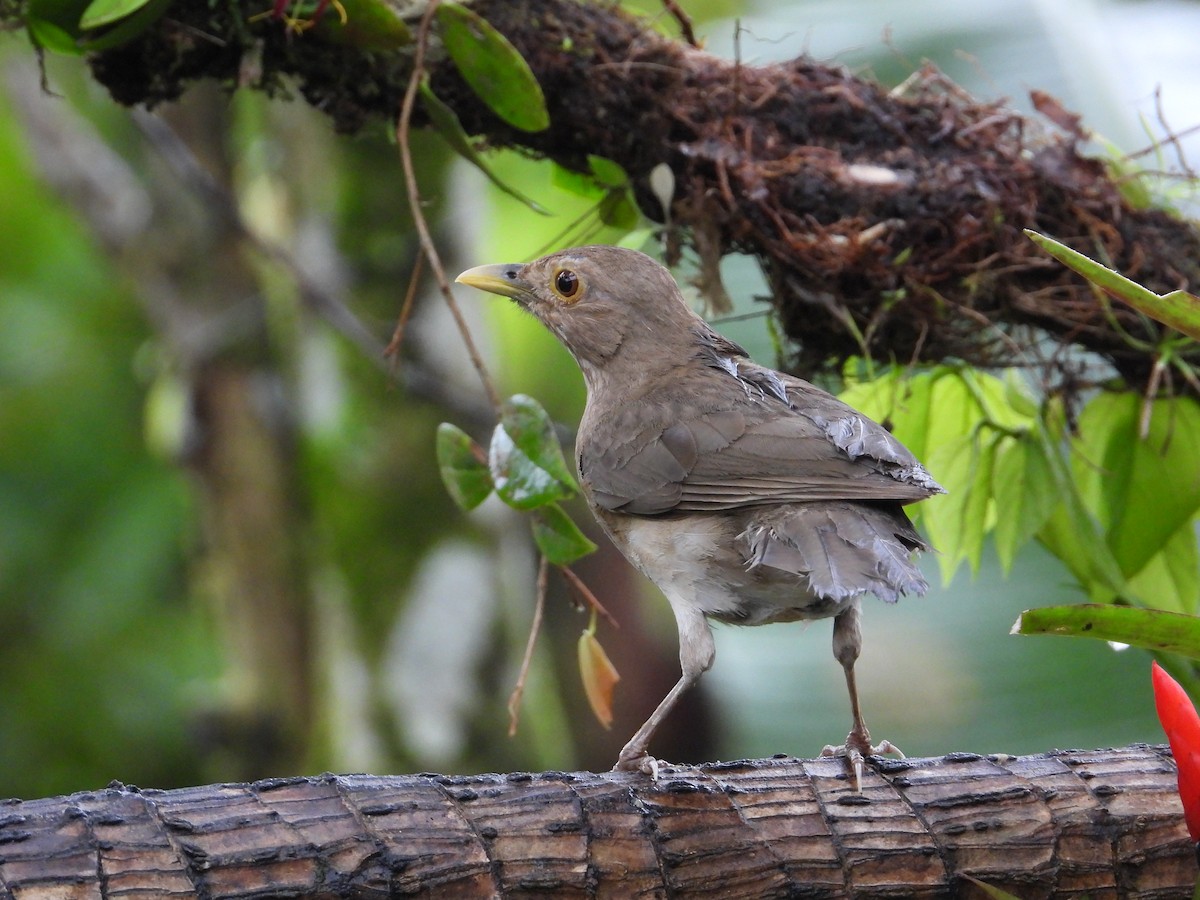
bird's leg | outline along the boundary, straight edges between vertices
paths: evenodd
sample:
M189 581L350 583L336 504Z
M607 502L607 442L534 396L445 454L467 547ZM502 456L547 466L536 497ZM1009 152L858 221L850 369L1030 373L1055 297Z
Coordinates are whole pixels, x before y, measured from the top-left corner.
M853 768L855 790L860 792L864 756L873 754L896 753L903 759L904 754L887 740L873 746L860 707L854 671L854 666L862 646L859 605L857 601L835 617L833 631L833 650L835 657L843 667L850 699L853 724L845 743L840 746L830 745L823 748L821 756L826 757L846 757Z
M653 734L683 694L697 682L701 675L711 667L715 654L715 646L710 629L703 613L689 604L669 598L675 613L679 630L681 677L620 752L613 771L634 771L650 775L656 779L658 774L658 761L649 755L648 746Z

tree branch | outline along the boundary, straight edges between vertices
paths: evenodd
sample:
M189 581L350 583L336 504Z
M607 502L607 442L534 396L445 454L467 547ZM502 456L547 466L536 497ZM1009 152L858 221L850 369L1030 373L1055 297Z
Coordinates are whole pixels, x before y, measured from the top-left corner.
M532 135L497 120L440 55L429 63L433 88L472 132L585 172L588 153L615 159L631 174L639 202L650 216L664 217L646 179L656 164L669 164L677 184L669 246L690 241L707 273L721 254L739 250L757 256L767 275L786 332L799 342L798 370L811 374L864 352L883 358L1040 367L1048 382L1070 388L1079 359L1055 351L1059 343L1076 344L1105 358L1129 384L1142 388L1151 379L1164 329L1122 306L1109 311L1086 284L1032 247L1020 230L1034 227L1109 263L1156 292L1200 286L1200 233L1163 210L1135 208L1106 163L1079 154L1087 132L1051 99L1038 93L1047 121L1026 119L996 103L977 103L933 69L921 70L895 91L810 59L759 67L729 62L661 36L610 5L558 0L476 0L472 7L505 35L528 61L545 92L552 126ZM190 79L206 77L237 85L251 58L261 74L256 86L272 91L294 78L302 94L346 132L395 117L411 67L411 47L384 54L296 37L272 21L249 22L240 4L176 4L158 26L131 45L94 57L94 72L122 103L153 103L176 96ZM1178 357L1186 364L1200 364L1200 352L1192 346ZM1046 333L1056 340L1050 351L1039 350Z
M0 897L98 896L216 896L367 897L417 893L459 897L692 895L738 897L985 896L967 876L1026 898L1057 896L1189 896L1197 873L1194 852L1184 829L1171 760L1165 748L1142 746L1104 751L1058 751L1028 758L955 754L940 758L882 761L866 776L861 795L850 790L842 761L783 758L666 768L658 782L625 773L555 773L466 776L320 776L159 791L112 785L104 790L29 802L6 801L0 809Z

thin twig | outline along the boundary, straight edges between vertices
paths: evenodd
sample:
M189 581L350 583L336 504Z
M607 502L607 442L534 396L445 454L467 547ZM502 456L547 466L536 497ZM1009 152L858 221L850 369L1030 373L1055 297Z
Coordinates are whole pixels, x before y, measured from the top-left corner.
M605 608L581 579L567 566L561 565L559 569L571 587L581 595L592 608L600 614L615 628L619 628L619 624L615 617Z
M536 599L534 613L524 654L516 683L509 699L507 707L510 718L508 736L514 737L519 720L519 710L537 638L540 632L544 613L547 589L549 562L543 554L540 559L537 581Z
M437 0L431 0L420 22L414 57L412 74L406 89L396 129L397 139L407 190L410 209L423 251L466 347L469 357L483 384L486 393L493 407L499 411L500 399L453 294L424 216L409 141L410 124L419 85L424 73L424 59L432 17L437 7Z
M419 253L416 258L406 294L391 339L383 352L385 357L392 359L394 365L399 361L398 353L402 344L408 322L414 305L414 301L422 273L425 258L423 253Z
M689 44L694 47L699 48L699 47L690 18L674 0L662 0L663 5L676 21L679 25L682 35Z

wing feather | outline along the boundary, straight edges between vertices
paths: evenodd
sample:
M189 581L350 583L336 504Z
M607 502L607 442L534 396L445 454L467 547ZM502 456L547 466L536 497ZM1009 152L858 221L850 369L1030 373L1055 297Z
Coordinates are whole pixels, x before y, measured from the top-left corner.
M706 367L696 375L694 390L683 396L678 390L646 395L622 405L607 423L586 422L581 430L579 458L581 477L599 507L643 516L675 511L709 511L792 502L847 500L912 502L942 491L912 454L884 428L809 383L739 360L737 366ZM607 441L597 439L602 432L615 437Z

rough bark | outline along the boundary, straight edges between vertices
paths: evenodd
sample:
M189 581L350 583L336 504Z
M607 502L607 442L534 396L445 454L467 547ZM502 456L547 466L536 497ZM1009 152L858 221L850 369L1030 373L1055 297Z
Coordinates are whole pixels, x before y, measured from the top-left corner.
M980 104L933 70L921 71L896 91L811 59L758 67L723 60L661 35L607 4L583 4L568 0L477 0L472 6L508 38L529 63L545 92L552 125L542 133L524 133L500 121L474 96L433 46L431 85L473 134L586 171L588 153L615 159L630 173L639 202L651 217L664 216L645 179L655 165L667 163L676 181L669 244L693 246L700 260L702 286L712 297L722 294L715 265L726 252L755 254L767 275L784 328L800 347L796 369L809 374L863 352L904 361L959 359L978 365L1026 365L1039 370L1049 385L1071 392L1087 369L1061 345L1080 345L1107 360L1129 385L1144 387L1151 378L1165 331L1128 309L1103 302L1079 279L1032 247L1020 230L1034 227L1105 260L1157 292L1200 285L1200 233L1166 211L1136 207L1125 176L1079 152L1087 130L1049 96L1036 96L1043 119L1022 118L999 102ZM196 77L273 90L292 82L343 131L394 118L410 71L410 48L374 53L291 34L276 20L251 21L244 4L179 4L155 28L131 45L94 57L94 73L122 103L153 103L176 96ZM1200 363L1200 351L1190 344L1173 357L1187 364Z
M1024 897L1190 897L1197 863L1182 822L1172 761L1164 747L1135 746L1107 751L1059 751L1026 758L956 754L934 759L877 761L858 795L850 789L842 761L781 758L663 769L658 781L623 773L557 773L462 776L321 776L155 791L114 784L101 791L0 805L0 896L11 898L215 896L365 897L430 894L463 898L505 896L937 897L986 896L973 879Z

